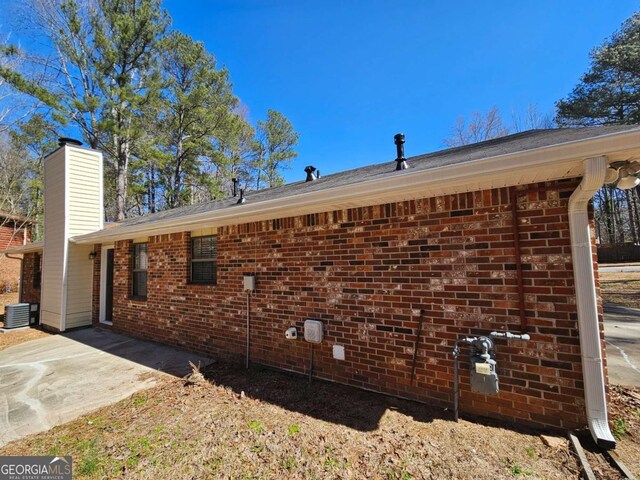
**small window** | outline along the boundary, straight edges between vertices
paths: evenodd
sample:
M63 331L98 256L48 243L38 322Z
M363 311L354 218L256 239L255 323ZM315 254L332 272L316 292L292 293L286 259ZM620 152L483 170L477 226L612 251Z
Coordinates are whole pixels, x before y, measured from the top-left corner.
M216 284L217 280L217 240L216 236L208 236L204 237L192 238L191 263L191 283L198 284Z
M42 256L39 252L34 254L33 277L33 289L37 289L41 288L42 266Z
M147 244L145 243L141 243L133 245L133 279L132 296L138 298L146 298L147 294L147 271L148 267Z

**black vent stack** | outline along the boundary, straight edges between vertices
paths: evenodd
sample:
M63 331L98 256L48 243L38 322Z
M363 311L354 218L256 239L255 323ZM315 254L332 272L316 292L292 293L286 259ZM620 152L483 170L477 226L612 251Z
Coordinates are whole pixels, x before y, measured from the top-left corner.
M310 166L305 167L304 171L305 171L307 175L305 181L308 182L313 181L319 178L319 176L320 172L313 166L309 165Z
M405 136L403 133L399 133L394 136L394 142L396 146L397 153L397 157L395 161L397 162L395 170L403 170L409 168L409 167L404 156L404 150Z
M244 189L240 189L240 197L236 203L239 204L243 204L247 201L246 200L244 196Z

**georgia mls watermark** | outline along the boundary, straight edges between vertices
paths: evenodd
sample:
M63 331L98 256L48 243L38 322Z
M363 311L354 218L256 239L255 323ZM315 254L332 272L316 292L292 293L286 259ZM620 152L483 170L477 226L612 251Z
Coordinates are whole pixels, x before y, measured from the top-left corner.
M0 480L72 480L72 460L71 456L60 457L54 456L0 456Z

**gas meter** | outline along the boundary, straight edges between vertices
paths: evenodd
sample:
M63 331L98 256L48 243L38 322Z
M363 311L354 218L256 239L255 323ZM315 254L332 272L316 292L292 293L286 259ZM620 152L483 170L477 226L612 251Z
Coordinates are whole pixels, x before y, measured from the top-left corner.
M471 390L486 395L497 395L499 391L498 378L496 370L495 349L495 345L492 338L501 338L525 340L530 340L529 334L515 334L508 332L491 332L490 336L466 337L459 338L454 344L453 354L454 360L454 415L455 421L458 421L458 410L459 382L458 367L460 351L460 346L464 344L469 345L470 353L470 382Z
M481 336L473 339L470 343L470 382L471 390L487 395L497 395L499 391L499 387L498 376L496 371L495 348L494 343L489 337Z

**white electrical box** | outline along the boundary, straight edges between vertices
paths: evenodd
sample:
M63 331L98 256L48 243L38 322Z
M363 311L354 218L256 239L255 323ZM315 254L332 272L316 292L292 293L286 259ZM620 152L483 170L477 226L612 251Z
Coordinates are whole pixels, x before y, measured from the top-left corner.
M256 287L256 277L253 275L244 275L244 290L247 291L255 291Z
M321 343L323 339L323 323L318 320L311 320L309 319L304 321L304 340L311 343Z
M342 345L333 345L333 358L339 360L345 360L345 347Z

